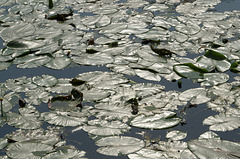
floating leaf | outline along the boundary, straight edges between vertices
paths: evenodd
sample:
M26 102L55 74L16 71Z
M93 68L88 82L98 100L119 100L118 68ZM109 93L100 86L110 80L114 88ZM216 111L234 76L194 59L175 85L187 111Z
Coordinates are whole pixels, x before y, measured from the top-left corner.
M221 114L215 116L211 116L207 118L203 121L203 124L208 125L210 125L210 128L208 129L215 131L230 131L236 129L240 127L240 117L236 116L227 115Z
M64 57L56 57L51 59L51 61L50 61L46 64L44 65L47 67L52 69L56 69L58 70L63 69L69 66L71 62L71 59L67 57L63 56Z
M0 71L3 70L7 69L8 67L12 65L12 62L5 62L1 61L0 64Z
M0 150L1 150L7 146L8 145L8 141L7 138L0 138Z
M185 34L192 35L198 33L200 31L200 27L196 24L193 22L189 22L191 21L187 22L186 24L180 24L175 27L176 30Z
M33 83L34 83L40 86L46 87L50 87L56 85L57 81L58 82L56 78L56 77L49 75L44 75L40 76L34 76L32 79Z
M212 50L208 50L204 55L205 56L212 59L217 60L224 60L227 58L222 54Z
M21 23L17 23L17 24L10 27L6 28L2 30L1 35L2 39L8 41L11 39L18 39L24 37L26 37L32 35L35 31L35 27L32 25L27 23L23 23L23 22Z
M131 154L127 155L129 159L157 159L155 158L162 159L166 159L166 158L162 152L160 151L150 149L146 148L145 148L141 149L141 150Z
M168 132L166 136L167 139L174 140L181 140L185 138L186 138L187 135L188 134L177 130L173 130L173 131Z
M143 148L145 145L143 141L139 139L133 137L121 136L111 136L113 137L109 137L103 138L97 141L96 144L98 146L102 146L96 151L102 154L114 156L124 155L135 152Z
M42 121L40 121L39 116L40 116L39 112L38 112L33 108L20 108L19 111L20 114L12 113L13 112L7 113L8 120L7 123L12 126L23 129L35 129L39 128L42 124Z
M207 97L207 92L205 88L191 88L193 89L189 89L181 93L178 98L180 99L178 100L185 101L190 101L191 104L200 104L208 102L211 98Z
M40 159L44 156L53 151L53 147L52 146L40 143L30 142L17 142L15 143L11 143L7 148L6 153L9 157L14 158L19 158L32 159L32 158L36 159Z
M71 116L70 117L69 112L59 112L55 111L57 112L45 112L40 115L44 118L44 120L47 122L51 124L63 126L77 126L81 125L88 120L87 119L86 117L79 117ZM81 113L80 111L79 113Z
M119 121L113 121L109 122L104 120L96 119L94 120L88 121L88 125L83 126L83 130L89 133L90 134L103 136L118 135L119 135L130 130L130 127L126 124L123 123Z
M240 151L240 144L229 141L216 139L211 139L207 140L193 140L188 142L188 147L192 153L193 153L199 158L239 158L240 156L239 149Z
M212 86L224 83L228 81L229 79L229 75L224 73L205 73L203 76L204 80L203 78L204 81L201 84L201 86Z
M175 126L179 124L181 120L181 119L173 116L177 115L173 112L169 111L164 111L159 114L157 114L149 116L143 115L141 114L133 118L133 120L131 120L130 125L141 128L154 129L162 129L169 128Z
M38 56L32 55L29 55L25 56L21 58L15 59L14 62L18 63L17 67L20 68L33 68L38 67L44 65L50 61L51 59L51 58L45 55L46 56Z
M135 71L136 75L137 75L142 78L148 80L156 81L160 81L161 79L160 75L156 72L154 73L147 70L137 69L135 69Z
M19 129L14 132L11 133L6 135L7 139L14 142L27 142L36 141L39 143L47 144L48 145L52 145L52 146L61 141L61 140L59 137L60 133L62 132L60 128L54 127L53 128L49 127L45 130L41 128L39 129L31 130L27 130Z
M86 152L84 151L80 151L73 148L64 147L57 151L52 153L50 153L42 158L45 159L53 159L62 158L66 159L64 158L68 159L66 158L71 159L69 158L74 159L72 158L81 159L87 159L84 157Z
M41 47L45 45L45 42L38 40L33 40L29 41L25 40L14 40L9 42L8 41L7 46L11 48L22 49L35 49Z
M186 78L194 79L203 78L203 73L207 73L208 71L208 70L196 66L191 63L187 63L183 64L178 64L173 66L173 70L180 76Z

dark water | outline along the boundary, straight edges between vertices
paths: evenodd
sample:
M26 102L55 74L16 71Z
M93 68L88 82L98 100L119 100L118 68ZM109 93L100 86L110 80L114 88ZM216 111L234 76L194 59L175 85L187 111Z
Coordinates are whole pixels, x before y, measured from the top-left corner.
M98 71L111 71L105 67L85 66L68 68L61 70L54 70L43 67L36 68L32 69L18 69L14 65L6 70L0 72L0 82L4 82L8 79L12 79L17 78L22 76L31 77L46 74L52 75L58 78L72 78L83 72ZM202 133L208 131L209 126L204 126L202 123L205 118L212 115L215 115L215 112L208 110L207 109L206 105L202 104L195 108L187 109L184 117L187 123L187 124L182 126L180 125L172 129L177 130L188 133L186 138L182 141L187 141L198 138ZM124 156L115 157L102 155L96 152L97 147L94 143L94 141L89 138L87 133L83 131L77 131L73 133L69 133L65 136L67 143L76 146L79 150L83 150L87 152L86 157L93 159L108 159L112 158L125 159L128 157ZM159 82L152 82L153 83L157 83L165 86L167 91L171 90L182 91L192 88L199 87L199 84L195 84L190 80L185 79L181 79L183 87L181 89L177 87L177 82L170 82L163 79ZM142 137L135 132L145 131L149 132L150 136L153 138L161 136L161 140L166 140L165 138L166 132L172 130L170 129L164 130L154 130L154 131L143 129L136 128L132 128L130 132L128 132L124 135L140 138ZM240 10L240 0L222 0L222 3L217 5L215 8L218 12L237 10ZM233 131L227 132L215 132L224 139L227 140L238 142L240 141L240 130L238 129ZM7 134L16 129L12 127L5 124L0 130L0 138ZM144 82L150 82L142 79L138 77L131 77L127 77L139 83ZM0 47L3 48L3 42L0 38ZM67 128L65 132L70 132L71 128ZM0 152L0 155L4 155L4 152Z

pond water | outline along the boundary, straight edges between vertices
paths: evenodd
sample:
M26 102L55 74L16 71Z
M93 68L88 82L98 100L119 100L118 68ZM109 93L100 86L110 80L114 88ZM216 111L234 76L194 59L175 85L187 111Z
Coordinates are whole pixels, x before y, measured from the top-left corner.
M130 131L121 135L124 136L129 136L141 139L143 139L143 137L137 133L144 131L148 134L151 139L159 138L163 141L168 141L165 137L168 132L174 130L178 130L182 132L187 132L187 137L181 140L182 141L186 142L190 140L196 139L205 132L209 131L209 125L203 125L203 120L210 116L218 115L218 113L209 109L206 103L200 104L196 107L185 110L185 115L182 116L185 120L186 124L183 125L179 124L174 127L161 130L155 130L132 127ZM24 76L31 78L35 76L40 76L44 74L51 75L57 78L76 78L79 74L88 72L97 71L111 72L113 71L104 66L80 66L75 64L71 64L70 67L58 70L52 69L42 66L35 68L17 68L17 65L13 64L5 70L0 71L0 83L4 83L7 79L15 79ZM103 158L107 159L113 158L124 159L129 157L125 155L115 157L101 154L95 151L100 147L95 145L95 141L91 139L88 135L88 133L82 130L72 132L76 127L64 127L63 137L66 141L66 145L74 145L78 150L82 150L86 152L85 157L90 158ZM159 81L152 81L141 78L139 76L125 75L124 76L133 81L137 83L148 83L159 84L165 86L165 91L177 91L182 92L188 90L192 88L196 88L200 87L200 83L195 83L190 79L181 78L174 82L168 80L163 78ZM222 2L218 4L214 7L214 12L222 12L227 11L238 10L240 5L240 1L236 0L222 0ZM213 131L221 137L221 139L236 142L240 142L239 128L234 130L225 132L217 131ZM7 134L16 130L13 126L5 125L0 128L0 138L3 138ZM42 103L37 110L41 112L49 111L46 103ZM237 74L227 71L230 76L229 82L234 81L233 76L234 78ZM193 54L189 54L185 57L192 59L200 55ZM45 122L42 127L45 128L52 125ZM178 88L178 81L180 80L182 83L182 88ZM2 38L0 41L0 47L3 48L4 47ZM181 115L180 110L175 111L177 114L177 116L181 116ZM3 149L0 153L1 156L5 155L5 151ZM19 106L15 105L13 109L17 110ZM83 8L79 7L80 11ZM129 9L129 12L134 11ZM88 38L92 35L86 37L86 39ZM94 119L96 117L89 117ZM129 4L130 7L134 7ZM94 16L89 14L88 16ZM91 6L91 3L88 4ZM92 3L93 6L95 3ZM84 16L87 14L83 14Z

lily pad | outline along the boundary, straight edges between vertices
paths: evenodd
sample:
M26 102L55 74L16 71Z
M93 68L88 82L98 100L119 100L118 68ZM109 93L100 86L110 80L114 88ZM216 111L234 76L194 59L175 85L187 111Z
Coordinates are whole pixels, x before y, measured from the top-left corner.
M81 125L87 121L87 118L85 117L79 117L71 116L70 117L69 112L61 112L55 111L57 112L45 112L40 115L44 118L44 120L47 122L51 124L63 126L77 126Z
M191 63L186 63L184 64L178 64L173 66L173 70L180 76L186 78L194 79L203 78L203 74L208 72L208 70L196 66Z
M42 124L42 121L40 121L40 115L38 111L37 111L33 108L20 108L19 111L20 114L14 113L11 112L7 113L8 120L7 123L12 126L23 129L35 129L39 128Z
M46 87L50 87L56 85L56 84L58 81L56 77L49 75L43 75L41 76L35 76L32 78L33 82L34 83L40 86Z
M133 120L131 120L130 125L134 126L135 127L150 129L162 129L169 128L175 126L179 124L181 120L181 119L173 116L177 115L173 112L169 111L164 111L159 114L157 114L149 116L143 115L141 114L133 118Z
M184 139L187 135L188 134L177 130L173 130L173 131L168 132L166 136L166 138L170 139L171 140L180 140Z
M235 116L220 114L221 115L211 116L207 118L203 121L203 124L208 125L210 125L210 128L208 129L215 131L230 131L236 129L240 127L240 117L236 116Z
M67 158L65 159L70 158L68 159L72 158L83 159L88 159L84 157L86 152L84 151L77 150L73 148L64 147L57 151L52 153L50 153L43 157L43 159L50 159L65 158L63 159Z
M111 137L102 138L96 142L96 145L101 147L96 151L102 154L114 156L124 155L132 153L137 151L143 148L145 145L143 141L139 139L133 137L121 136L113 136Z
M40 143L30 142L15 142L17 143L13 143L8 146L6 152L7 155L12 158L16 158L35 159L40 159L49 153L53 151L53 147L52 146Z
M113 121L109 122L104 120L95 119L95 120L88 121L88 125L87 125L83 127L83 130L89 133L90 134L103 136L118 135L119 135L130 130L130 127L126 124L123 123L119 121Z
M216 139L211 139L207 140L193 140L188 142L188 147L191 151L195 155L199 158L239 158L240 156L239 149L240 151L240 144L229 141Z

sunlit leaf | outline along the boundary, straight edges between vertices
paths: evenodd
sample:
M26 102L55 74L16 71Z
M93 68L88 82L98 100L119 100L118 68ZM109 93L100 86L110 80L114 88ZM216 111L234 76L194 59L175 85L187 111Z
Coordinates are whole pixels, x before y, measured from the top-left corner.
M137 75L142 78L147 80L156 81L160 81L161 79L160 75L156 73L151 72L147 70L137 69L135 69L135 71L136 75Z
M9 112L11 113L7 113L8 120L7 123L12 126L23 129L35 129L39 128L42 124L42 121L40 121L40 113L33 108L20 108L19 111L20 114Z
M208 129L215 131L230 131L236 129L240 127L240 117L236 116L225 115L223 114L218 114L220 115L212 116L211 116L207 118L203 121L203 124L208 125L210 125L210 128Z
M141 115L141 114L137 116L131 120L130 124L135 127L151 129L162 129L169 128L175 126L179 124L181 120L181 119L173 116L177 115L173 112L168 111L164 111L159 114L157 114L149 116Z
M186 64L182 64L174 65L173 70L180 76L185 78L189 78L193 79L198 78L203 78L203 73L207 73L209 71L207 70L196 66L191 63L184 63Z
M11 26L13 27L5 28L5 29L1 31L1 36L3 39L4 40L8 40L8 41L12 39L18 39L23 37L32 35L35 31L35 27L33 25L25 23L21 22L23 23L19 23L16 25Z
M30 159L34 158L35 159L39 159L51 152L53 151L53 147L52 146L40 143L30 142L15 142L17 143L13 143L8 146L6 152L9 157L14 158L23 158Z
M27 142L36 141L39 143L47 144L52 146L57 143L62 139L59 138L60 132L61 134L61 129L59 128L54 128L48 127L48 129L47 130L41 129L43 128L32 130L25 130L19 129L14 132L11 133L6 135L7 139L8 139L15 142Z
M209 101L210 99L211 98L207 97L207 92L205 88L191 88L193 89L189 89L181 93L178 98L180 99L178 100L185 101L190 101L192 105L193 104L201 104Z
M204 80L203 78L204 81L201 84L201 86L212 86L224 83L228 81L229 79L229 75L224 73L205 73L203 76Z
M142 140L136 138L124 136L111 136L113 137L109 137L103 138L97 141L96 144L98 146L100 146L100 148L96 151L102 154L114 156L124 155L135 152L139 150L144 147L145 144L144 143Z
M130 130L130 127L127 125L119 121L112 121L110 122L102 120L96 119L94 120L88 121L88 125L83 126L83 130L91 134L95 135L106 136L115 135L119 135Z
M1 150L8 145L8 141L7 138L0 138L0 148Z
M57 81L58 82L56 78L56 77L49 75L43 75L41 76L35 76L32 78L33 82L34 83L40 86L48 87L56 85Z
M188 142L188 147L191 151L195 155L199 158L239 158L240 156L240 155L239 151L240 147L239 143L232 142L230 141L215 139L211 139L207 140L193 140Z
M87 119L86 117L80 117L70 116L68 112L59 112L55 111L57 112L45 112L40 115L44 118L44 120L47 122L51 124L63 126L77 126L81 125L88 120Z
M170 139L171 140L180 140L184 139L187 135L188 134L177 130L173 130L173 131L168 132L166 136L166 138Z
M64 147L59 150L55 152L50 153L42 158L45 159L50 159L65 158L73 158L84 159L88 159L84 157L86 152L85 151L81 151L74 148L68 147L70 148L66 147Z
M155 158L162 159L166 159L166 158L162 152L160 151L150 149L145 148L141 149L141 150L134 153L128 155L128 158L131 159L157 159Z

